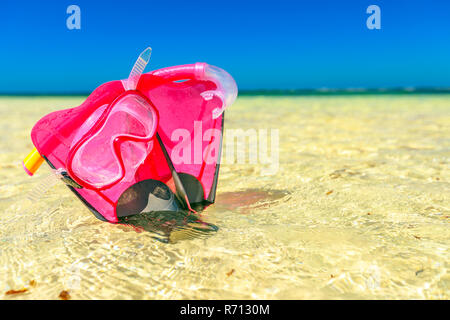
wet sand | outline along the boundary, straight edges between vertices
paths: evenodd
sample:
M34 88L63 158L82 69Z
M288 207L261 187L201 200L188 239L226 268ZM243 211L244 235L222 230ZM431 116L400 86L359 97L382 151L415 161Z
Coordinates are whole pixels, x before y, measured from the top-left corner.
M0 299L58 299L61 291L66 290L72 299L416 299L448 299L450 295L449 257L450 175L450 95L376 95L372 96L242 97L226 113L225 129L279 129L279 169L274 175L264 174L264 164L222 164L216 203L202 213L202 220L215 228L203 228L194 221L179 225L179 217L171 217L162 223L138 230L130 226L109 224L97 220L63 184L53 187L46 197L37 202L27 201L26 194L50 173L44 165L32 179L24 173L20 162L32 148L29 133L34 123L47 112L79 105L84 97L0 97L0 271ZM6 291L23 289L27 292L5 295Z

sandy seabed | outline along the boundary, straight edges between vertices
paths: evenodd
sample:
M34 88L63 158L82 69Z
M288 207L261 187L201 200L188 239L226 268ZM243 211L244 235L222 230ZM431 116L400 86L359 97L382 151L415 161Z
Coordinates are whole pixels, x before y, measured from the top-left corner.
M39 202L31 202L26 195L50 173L45 164L32 179L23 172L21 161L31 149L30 130L38 119L49 112L82 104L84 97L0 97L0 295L0 299L56 299L64 289L75 299L450 299L450 227L450 95L357 95L350 96L266 97L241 97L226 113L225 129L277 129L279 134L279 164L277 173L267 175L266 164L224 162L221 167L216 203L203 212L202 219L219 229L200 230L191 224L178 226L174 217L167 218L166 224L155 224L140 233L130 226L109 224L97 220L64 185L56 185ZM28 289L24 293L5 295L8 290Z

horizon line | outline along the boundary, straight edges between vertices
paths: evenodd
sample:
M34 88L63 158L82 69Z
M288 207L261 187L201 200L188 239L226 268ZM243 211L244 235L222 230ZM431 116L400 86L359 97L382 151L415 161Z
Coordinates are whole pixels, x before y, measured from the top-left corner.
M347 94L351 95L366 94L450 94L450 87L397 87L385 88L381 87L379 88L321 88L299 89L245 89L239 90L239 95L321 95L332 95ZM22 92L0 92L0 96L4 97L7 96L89 96L92 92L83 91L61 92L37 92L26 91Z

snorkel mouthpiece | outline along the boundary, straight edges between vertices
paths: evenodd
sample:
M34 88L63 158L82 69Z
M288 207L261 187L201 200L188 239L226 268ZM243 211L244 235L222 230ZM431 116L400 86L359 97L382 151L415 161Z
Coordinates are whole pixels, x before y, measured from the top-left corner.
M206 100L210 99L210 95L215 95L219 97L222 101L222 107L213 110L213 119L218 118L224 111L227 107L232 105L236 99L238 90L235 82L231 75L224 70L220 68L213 66L207 65L205 69L205 79L212 79L217 86L216 90L203 92L202 95Z
M74 108L53 112L39 120L32 129L31 136L35 149L24 159L23 166L28 175L33 175L45 159L50 167L58 172L58 176L94 214L99 219L117 224L121 218L153 211L188 211L201 210L214 202L217 187L225 109L235 101L237 94L237 87L232 77L223 69L203 63L170 67L143 74L151 55L151 47L141 53L126 80L108 82L95 89L82 105ZM194 147L194 159L180 158L180 149ZM199 128L206 134L202 141L193 141ZM179 131L186 132L186 140L172 139ZM220 132L207 137L206 131ZM198 160L197 154L203 155Z

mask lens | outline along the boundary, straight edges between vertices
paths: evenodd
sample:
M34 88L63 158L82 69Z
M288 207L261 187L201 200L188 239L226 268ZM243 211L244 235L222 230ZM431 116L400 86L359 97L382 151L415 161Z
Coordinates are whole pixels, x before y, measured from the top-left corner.
M79 146L74 153L70 163L73 174L80 180L89 185L96 188L100 188L113 183L123 178L124 174L123 170L124 166L129 167L135 167L144 161L148 153L148 149L151 148L151 141L156 129L156 113L149 103L143 98L136 94L127 94L118 100L111 108L100 129L96 131Z

